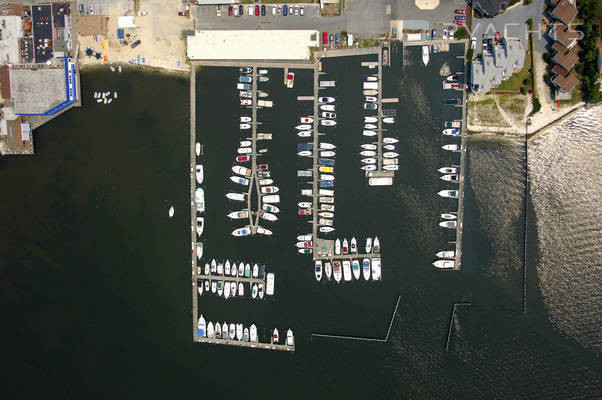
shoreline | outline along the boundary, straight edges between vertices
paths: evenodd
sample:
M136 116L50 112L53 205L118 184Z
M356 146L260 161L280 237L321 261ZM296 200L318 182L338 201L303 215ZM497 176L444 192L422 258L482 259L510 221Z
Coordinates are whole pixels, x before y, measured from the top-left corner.
M113 62L111 63L96 64L94 63L80 63L79 68L82 71L87 70L107 68L107 70L109 66L122 66L123 69L127 68L131 70L139 70L145 72L153 72L168 75L179 76L183 76L190 77L190 67L176 70L158 66L154 66L146 64L142 65L133 65L129 63L125 62ZM188 66L190 64L185 64Z

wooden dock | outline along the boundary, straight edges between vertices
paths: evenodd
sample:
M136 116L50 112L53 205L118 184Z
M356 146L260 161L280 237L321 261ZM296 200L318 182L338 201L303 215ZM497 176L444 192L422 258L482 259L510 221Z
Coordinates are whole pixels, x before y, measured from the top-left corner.
M192 257L192 274L194 275L196 271L196 243L197 236L196 229L196 217L197 213L195 200L196 180L195 172L196 162L195 146L196 142L196 67L194 63L191 65L190 78L190 144L189 153L190 159L190 193L191 213L190 213ZM193 339L197 332L198 312L196 280L192 280L192 319Z
M222 275L216 275L208 274L210 275L200 274L194 274L192 278L193 280L200 279L214 281L230 281L230 282L234 281L238 284L239 282L253 284L265 283L265 278L251 277L230 276Z
M258 342L247 342L235 340L200 337L199 338L197 334L194 339L195 342L212 344L221 345L236 346L240 347L260 349L271 350L289 351L291 352L295 351L295 346L289 346L285 344L264 343Z

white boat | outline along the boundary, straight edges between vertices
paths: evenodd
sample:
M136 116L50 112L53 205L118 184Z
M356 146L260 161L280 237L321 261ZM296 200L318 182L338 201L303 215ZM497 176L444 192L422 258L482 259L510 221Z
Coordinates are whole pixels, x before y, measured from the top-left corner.
M307 196L311 197L312 195L312 189L301 189L301 195L306 196Z
M319 217L326 218L330 218L330 219L334 218L334 213L326 211L323 211L318 213Z
M216 322L215 327L215 338L221 339L222 337L222 331L221 326L219 322Z
M222 296L223 295L224 287L224 282L220 280L220 281L217 282L217 292L218 296Z
M345 237L342 243L342 252L343 254L347 254L349 251L348 242L346 238Z
M377 110L378 108L378 104L376 103L372 103L368 102L370 103L365 103L363 104L363 108L367 110Z
M200 184L202 184L204 179L204 174L203 165L197 164L196 167L196 181Z
M398 162L398 158L384 158L382 161L383 165L396 165L400 162Z
M298 235L297 238L298 241L311 241L312 239L312 234L305 234L303 235Z
M263 283L259 283L258 286L258 295L260 299L263 299L264 295L264 285Z
M296 154L299 156L309 157L313 155L312 151L306 150L302 150L304 151L300 151Z
M322 181L334 181L335 179L334 175L328 174L320 174L319 179Z
M374 144L361 144L360 147L365 150L376 150L377 148L378 147Z
M242 123L251 122L252 120L252 118L248 116L241 116L240 118L240 122Z
M459 175L457 174L447 174L440 177L442 180L452 182L459 182Z
M253 101L250 99L241 99L240 101L240 105L247 106L248 106L252 105Z
M216 264L217 266L215 259L212 259L210 269L212 273L215 273L216 271Z
M371 253L372 247L372 239L373 238L369 237L366 239L366 243L365 247L366 253Z
M229 336L230 340L234 340L234 339L236 336L236 328L234 323L230 323L229 328Z
M385 152L384 154L383 152L383 157L386 158L396 158L400 155L398 153L394 152Z
M245 141L241 141L239 145L241 147L250 147L252 144L252 142L248 140L243 140Z
M241 324L236 324L236 339L240 341L241 339L242 341L243 333L243 325Z
M195 152L198 157L200 154L200 143L196 143L195 146Z
M175 211L173 206L171 206L168 211L168 215L170 219L171 218L174 216Z
M279 213L280 211L280 209L276 206L272 204L262 204L262 210L275 214Z
M372 247L373 252L375 253L379 253L380 251L380 243L377 236L375 236Z
M343 263L343 277L344 281L351 281L352 277L351 270L351 264L349 260L343 260L342 265Z
M280 201L280 196L278 195L265 195L267 196L262 196L262 201L265 203L279 203Z
M311 137L312 135L312 131L308 130L300 130L302 131L298 131L297 135L300 137Z
M310 208L312 207L312 203L310 202L299 202L298 205L300 208Z
M320 260L316 260L315 263L315 277L317 281L320 281L322 277L322 263Z
M379 258L372 258L371 260L372 274L372 280L380 280L381 278L381 259Z
M451 250L449 251L440 251L436 253L436 256L439 258L454 258L455 254L455 251Z
M249 216L249 211L247 210L242 210L240 211L233 211L226 215L230 218L233 219L241 219L248 218Z
M224 298L227 299L230 297L231 291L230 287L231 283L228 281L226 281L224 287Z
M252 234L252 231L250 226L246 226L246 227L235 229L231 234L236 237L239 237L248 236Z
M201 213L205 211L204 190L201 188L197 188L195 192L195 197L196 207L197 211Z
M266 294L269 295L273 295L274 293L275 277L274 273L268 273L266 277Z
M433 265L438 268L441 269L454 269L455 265L455 261L453 260L438 260L434 262L433 261Z
M336 113L332 112L322 112L321 114L323 118L327 118L332 119L336 118Z
M455 220L447 220L445 221L441 221L439 224L439 226L446 228L454 229L457 228L457 221Z
M319 148L322 149L328 150L332 150L336 149L336 146L333 144L325 142L321 142L319 145Z
M272 343L278 343L279 341L279 333L277 329L276 328L273 330L272 339Z
M205 263L204 272L205 275L209 275L210 273L210 268L209 263Z
M453 174L458 173L458 168L454 167L443 167L437 170L443 174Z
M359 280L360 276L360 266L359 261L354 259L351 264L352 264L352 273L356 280Z
M243 178L239 176L231 176L230 178L232 182L243 185L248 186L250 182L250 180L246 178Z
M259 75L264 75L268 73L268 70L264 69L259 69L258 72Z
M239 282L238 287L238 296L244 296L244 286L242 282Z
M342 277L342 274L340 262L341 261L335 260L333 262L333 274L336 282L340 282Z
M206 322L202 314L201 315L198 320L197 327L197 335L200 337L206 337Z
M377 129L378 127L377 125L371 124L370 125L369 123L364 125L364 129L371 130Z
M202 296L203 292L203 285L201 280L197 281L199 282L197 288L198 294Z
M377 168L377 166L373 164L362 165L361 169L367 171L375 171Z
M373 96L378 95L378 90L370 89L365 89L367 90L363 90L363 95L368 96Z
M352 237L350 244L350 253L354 253L353 254L357 253L357 242L355 237Z
M217 283L216 281L212 281L211 284L211 291L212 293L216 293L217 287Z
M198 259L199 261L202 257L203 253L203 243L201 242L197 242L196 253Z
M324 271L328 280L330 280L332 275L332 267L330 262L328 261L325 262Z
M303 124L295 126L295 129L300 130L309 130L311 129L311 125L307 124Z
M259 217L266 220L270 221L274 221L278 220L278 217L274 214L268 212L262 211L259 212Z
M322 203L326 203L333 204L334 202L334 197L328 196L320 196L319 198L319 202Z
M311 248L312 244L312 242L306 241L300 241L302 242L297 242L296 245L297 248Z
M335 242L335 254L337 255L341 254L341 244L340 239L337 238Z
M286 344L289 346L293 346L294 344L294 337L293 332L289 329L288 328L287 335Z
M376 102L378 101L377 97L371 96L366 96L365 101L368 102Z
M384 170L391 171L396 171L400 168L399 167L398 165L384 165L383 168Z
M239 69L241 73L247 73L245 74L252 73L252 67L240 67Z
M362 262L362 268L363 276L366 281L370 279L370 275L371 267L370 261L368 258L364 258Z
M270 133L258 133L257 136L257 140L271 140L272 138L272 134Z
M320 110L326 111L330 111L334 112L335 110L335 105L331 104L323 104L321 105L320 106Z
M441 216L442 219L453 220L457 218L458 217L454 214L448 213L445 213L441 214Z
M329 157L335 157L336 153L335 151L330 150L326 150L324 151L320 151L320 157L324 158Z
M454 198L458 198L458 191L456 190L443 190L437 193L442 197Z
M385 117L384 119L383 117L383 122L386 123L391 124L395 122L393 117Z
M237 149L238 154L251 154L252 152L252 148L248 147L242 147Z
M394 138L387 137L383 138L383 143L387 144L391 144L398 143L398 139Z
M319 97L318 100L319 103L331 103L335 101L335 98L331 97Z
M374 158L364 158L366 159L361 159L361 162L365 164L376 164L377 160Z
M451 128L446 128L448 129L444 129L442 132L443 135L454 136L458 136L460 135L460 131L459 129Z
M336 121L328 119L325 119L320 121L320 124L324 126L332 126L336 125Z
M313 122L314 121L312 117L301 117L300 120L301 123L304 124L309 124Z
M378 121L377 117L372 117L366 116L368 117L364 117L364 122L367 123L376 123Z
M218 262L217 265L217 274L219 275L223 275L223 264L220 262Z
M232 166L232 171L237 174L240 175L248 177L252 175L252 173L251 169L241 166L237 165L233 165L235 166Z
M273 233L272 231L263 227L259 226L257 228L257 233L260 234L268 236L272 235Z
M364 150L359 153L359 154L365 157L373 157L377 155L376 151L370 150Z
M260 188L262 194L277 193L279 190L280 189L276 186L264 186Z
M252 297L254 300L257 296L258 290L257 284L253 284L252 289Z
M242 193L233 193L231 192L226 194L226 197L231 200L238 201L245 201L245 198L246 194Z
M256 342L258 341L257 334L257 328L254 323L250 327L249 332L249 336L250 342Z
M376 136L377 134L377 132L372 130L363 130L363 135L369 137Z
M458 151L459 149L459 145L455 144L447 144L442 146L442 149L450 151Z
M273 183L273 180L268 178L266 179L259 179L258 181L259 185L269 185Z
M334 228L330 226L320 226L319 229L320 232L323 233L330 233L335 231L335 228Z
M422 61L425 66L428 65L429 61L430 51L430 46L426 45L423 45L422 48Z
M246 130L251 128L251 125L247 123L241 123L239 126L241 130Z
M224 269L225 275L230 275L231 273L231 265L229 260L227 260L224 266Z

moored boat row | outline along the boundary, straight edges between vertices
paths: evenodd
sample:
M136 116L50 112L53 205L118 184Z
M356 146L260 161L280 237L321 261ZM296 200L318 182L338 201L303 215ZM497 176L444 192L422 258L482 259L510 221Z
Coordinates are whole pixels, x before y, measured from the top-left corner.
M338 283L342 281L360 280L361 276L365 281L374 280L381 280L381 257L375 257L369 258L368 257L361 259L341 259L315 260L314 265L314 273L315 277L318 282L324 279L330 281L331 279Z
M205 339L211 339L223 341L233 341L253 343L261 343L259 339L257 326L253 324L246 328L242 323L213 322L211 321L207 322L202 314L201 314L197 322L197 337ZM294 346L295 340L292 330L288 329L286 333L286 338L282 338L282 344L288 346ZM280 344L281 340L277 327L270 332L270 344Z

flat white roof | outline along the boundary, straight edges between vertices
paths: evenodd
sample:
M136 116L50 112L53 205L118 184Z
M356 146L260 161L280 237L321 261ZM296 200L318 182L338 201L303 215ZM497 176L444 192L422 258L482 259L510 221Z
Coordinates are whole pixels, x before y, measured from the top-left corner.
M134 23L134 17L132 16L118 16L118 28L134 28L136 27Z
M187 54L189 59L194 60L307 60L311 57L309 48L319 46L320 35L318 31L312 30L214 30L206 31L196 30L194 36L187 36Z
M0 64L2 65L12 63L20 63L20 52L18 38L23 37L22 24L22 19L18 16L0 16Z

